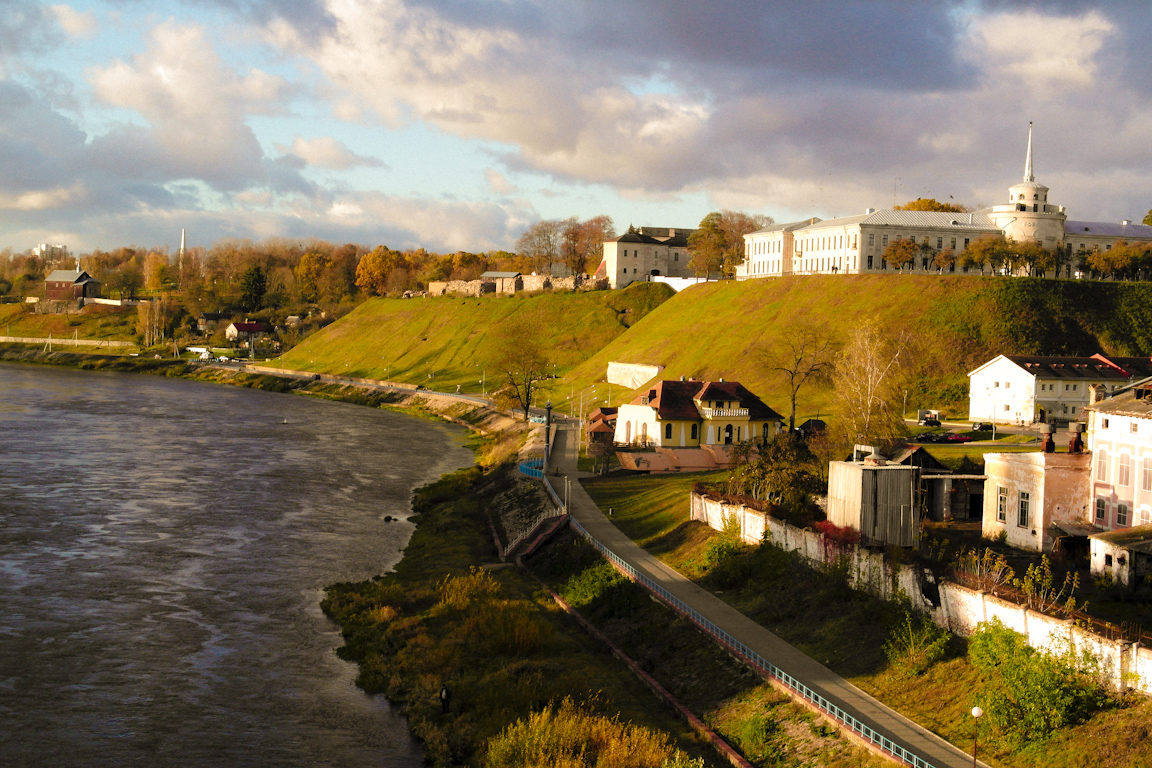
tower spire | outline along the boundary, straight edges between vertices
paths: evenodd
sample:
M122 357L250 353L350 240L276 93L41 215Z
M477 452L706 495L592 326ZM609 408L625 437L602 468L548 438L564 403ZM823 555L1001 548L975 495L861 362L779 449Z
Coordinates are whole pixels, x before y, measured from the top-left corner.
M1026 182L1034 182L1032 145L1032 121L1029 121L1029 127L1026 162L1023 180Z

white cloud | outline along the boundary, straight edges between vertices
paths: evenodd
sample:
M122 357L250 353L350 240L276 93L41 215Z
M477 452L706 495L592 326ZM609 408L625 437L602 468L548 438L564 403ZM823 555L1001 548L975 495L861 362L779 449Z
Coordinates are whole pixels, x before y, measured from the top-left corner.
M93 11L79 12L70 5L62 4L49 6L51 11L62 29L72 38L91 38L98 32L99 26Z
M993 83L1015 80L1031 88L1049 88L1073 86L1088 87L1098 80L1097 56L1116 28L1109 20L1095 10L1076 16L1052 16L1030 11L1003 13L974 17L971 23L968 38L961 49L965 58L983 70L987 79Z
M486 168L484 172L485 178L490 188L498 194L503 195L511 194L517 191L517 187L513 184L502 174L492 168Z
M300 158L309 165L344 170L358 166L366 166L379 167L384 165L380 160L355 154L342 143L331 137L323 137L310 140L297 136L290 147L275 145L282 154L290 154Z

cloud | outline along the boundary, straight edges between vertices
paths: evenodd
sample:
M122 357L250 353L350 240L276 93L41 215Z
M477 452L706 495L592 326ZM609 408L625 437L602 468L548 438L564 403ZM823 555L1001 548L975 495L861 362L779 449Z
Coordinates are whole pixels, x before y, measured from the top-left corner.
M61 27L71 38L87 38L92 37L97 33L99 26L94 13L90 10L81 13L69 5L59 4L48 7Z
M339 170L344 170L359 166L376 167L383 167L384 163L375 158L367 157L353 153L342 143L331 137L323 137L309 140L296 136L290 148L277 144L276 149L283 154L298 157L308 165L324 167Z
M485 178L490 188L498 194L503 195L511 194L517 191L517 187L506 179L501 173L492 168L486 168L484 172Z

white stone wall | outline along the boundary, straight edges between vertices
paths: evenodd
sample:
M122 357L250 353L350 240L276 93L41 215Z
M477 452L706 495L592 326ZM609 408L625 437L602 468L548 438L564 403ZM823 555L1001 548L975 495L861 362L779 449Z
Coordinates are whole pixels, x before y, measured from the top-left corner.
M1106 683L1118 688L1126 686L1152 694L1152 650L1137 643L1108 639L1076 626L1073 621L1051 617L998 597L945 581L939 582L940 606L935 608L922 596L918 574L911 566L901 566L894 574L881 553L857 549L849 558L849 577L853 586L888 600L906 596L915 608L930 615L935 623L960 636L972 635L980 623L997 618L1006 626L1024 635L1029 645L1040 650L1061 651L1072 645L1077 651L1088 650L1100 660ZM703 522L717 530L722 530L727 520L734 519L745 543L760 544L766 527L772 544L787 551L796 551L813 564L825 563L823 537L818 532L797 528L757 510L692 493L690 497L691 519Z

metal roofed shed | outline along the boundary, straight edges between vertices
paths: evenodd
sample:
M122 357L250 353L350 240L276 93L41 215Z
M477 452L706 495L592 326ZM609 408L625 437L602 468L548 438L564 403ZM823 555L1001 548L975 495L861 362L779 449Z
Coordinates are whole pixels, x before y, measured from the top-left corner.
M914 491L921 469L910 465L891 464L874 453L861 462L829 462L827 518L836 526L852 528L860 532L862 544L878 546L892 545L904 547L917 547L920 539L921 510Z

